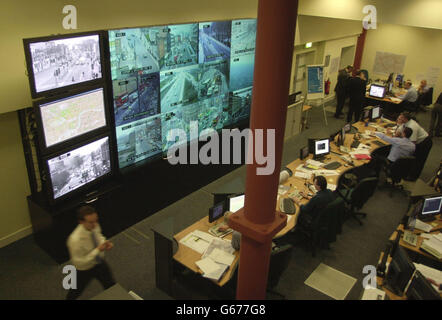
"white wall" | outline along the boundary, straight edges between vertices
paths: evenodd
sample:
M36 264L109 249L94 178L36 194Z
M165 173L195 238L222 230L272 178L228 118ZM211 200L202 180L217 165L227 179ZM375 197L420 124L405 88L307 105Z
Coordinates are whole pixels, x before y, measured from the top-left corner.
M420 73L426 73L429 67L438 67L442 72L442 30L379 24L377 30L369 30L367 33L362 61L362 68L367 69L372 79L380 78L385 79L387 75L373 74L373 68L376 52L379 51L388 52L400 55L406 55L406 59L404 73L406 79L411 79L414 84L416 81L416 75ZM442 89L442 74L439 74L438 81L434 89L433 100L437 98Z

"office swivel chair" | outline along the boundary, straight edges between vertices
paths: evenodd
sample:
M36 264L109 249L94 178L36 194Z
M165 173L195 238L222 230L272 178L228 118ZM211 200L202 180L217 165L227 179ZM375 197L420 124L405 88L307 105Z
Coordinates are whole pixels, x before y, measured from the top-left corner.
M336 241L336 234L341 232L341 227L343 219L343 213L345 210L345 205L341 198L337 198L316 214L312 221L309 216L305 216L304 219L298 219L298 223L296 227L296 231L299 231L307 237L313 257L315 257L317 248L324 248L329 249L329 243Z
M392 197L394 188L397 188L403 191L403 186L398 184L403 180L413 180L409 177L415 172L416 168L416 158L411 156L409 157L404 157L397 160L389 166L386 167L386 172L387 178L390 178L391 182L387 183L391 188L390 193L390 197Z
M276 246L272 248L272 252L271 253L269 269L267 287L267 292L278 296L285 300L285 296L273 290L278 284L282 274L287 268L289 264L291 259L293 245L289 244L285 244L281 246Z
M283 273L287 268L290 262L292 253L293 246L290 244L282 244L282 245L273 246L270 258L268 277L267 286L267 292L280 297L280 298L285 299L285 296L277 292L273 290L278 284L281 277ZM235 297L236 293L237 283L238 277L239 267L237 267L231 279L224 287L224 291L228 292L225 296L225 298L231 299Z
M354 188L336 190L348 206L347 211L350 217L351 217L358 221L361 226L363 222L357 216L361 216L365 218L368 215L365 213L355 211L360 210L363 206L373 194L377 186L378 182L378 178L374 177L371 177L360 180Z

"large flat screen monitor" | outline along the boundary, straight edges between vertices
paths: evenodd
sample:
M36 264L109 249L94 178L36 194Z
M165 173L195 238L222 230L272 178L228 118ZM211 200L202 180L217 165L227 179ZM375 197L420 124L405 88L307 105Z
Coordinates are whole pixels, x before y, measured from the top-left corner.
M102 81L103 77L102 71L103 51L102 40L100 32L86 33L27 39L23 39L28 69L32 98L36 98L66 91L81 84L90 84Z
M47 102L37 103L38 115L41 122L43 145L44 148L50 148L88 133L107 126L104 88L98 88L92 90L61 98Z
M384 98L385 96L385 91L386 91L384 86L372 84L370 87L369 95L373 97L380 98Z
M48 174L51 190L53 200L61 199L74 191L86 186L99 179L111 173L112 169L111 164L111 158L109 142L109 137L106 136L99 139L53 157L46 160L48 170Z

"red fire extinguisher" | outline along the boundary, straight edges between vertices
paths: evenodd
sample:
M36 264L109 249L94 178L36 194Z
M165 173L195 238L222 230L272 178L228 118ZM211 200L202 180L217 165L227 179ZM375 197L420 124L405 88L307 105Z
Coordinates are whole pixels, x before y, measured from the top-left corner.
M331 81L330 83L329 77L325 82L324 88L325 90L325 94L328 95L330 91L330 87Z

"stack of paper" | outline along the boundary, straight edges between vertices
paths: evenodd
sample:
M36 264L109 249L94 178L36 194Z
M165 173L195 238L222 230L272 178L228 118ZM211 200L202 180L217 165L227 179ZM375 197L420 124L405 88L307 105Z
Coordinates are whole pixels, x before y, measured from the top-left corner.
M421 246L421 248L434 256L439 259L442 259L442 242L439 238L432 236L429 240L424 240Z
M218 281L228 269L235 259L235 255L233 254L235 251L232 247L230 241L226 241L218 238L214 238L211 242L206 250L202 256L202 259L196 262L197 266L201 269L204 277L212 279Z
M284 195L290 188L289 186L279 185L278 190L278 194L280 195Z
M304 179L311 179L312 174L313 173L309 172L296 171L295 173L295 177L301 178Z
M429 278L433 280L437 283L442 283L442 271L432 268L422 264L417 263L413 263L418 271L420 271L425 278ZM433 285L433 286L436 290L440 292L439 288Z
M206 251L209 246L210 243L215 237L207 233L197 230L195 230L180 240L180 243L187 246L192 249L202 254Z
M306 161L306 164L309 165L317 167L321 167L325 165L324 163L314 160L310 159Z

